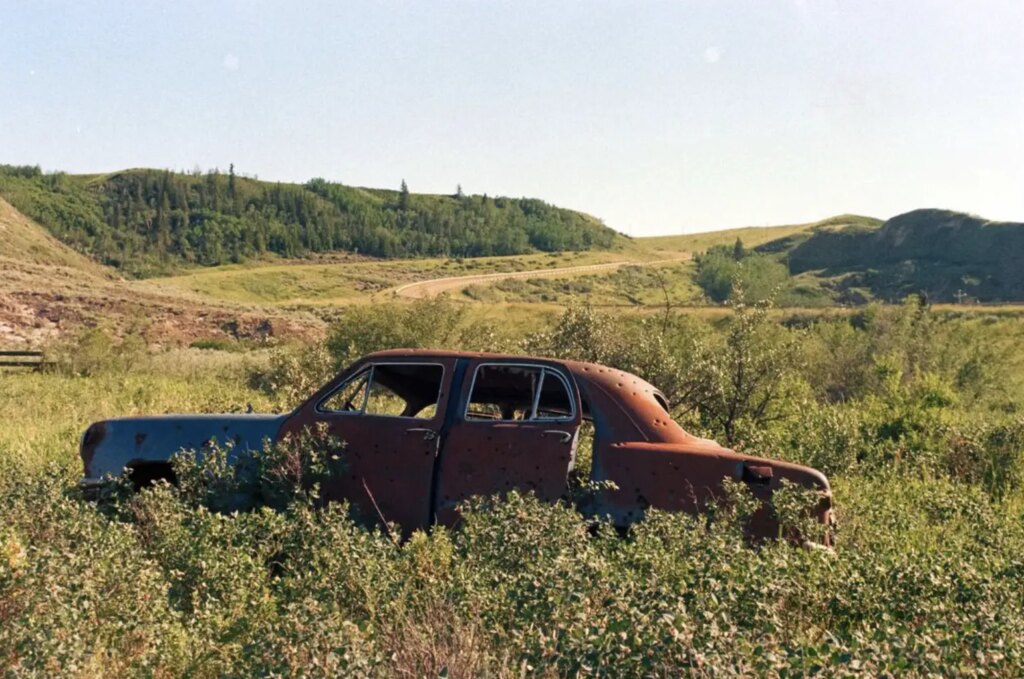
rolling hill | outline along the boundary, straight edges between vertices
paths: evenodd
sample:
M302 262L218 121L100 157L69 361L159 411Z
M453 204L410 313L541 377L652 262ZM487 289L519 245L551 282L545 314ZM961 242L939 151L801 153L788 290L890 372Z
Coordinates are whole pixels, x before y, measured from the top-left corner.
M613 248L626 240L590 215L548 205L540 200L482 196L413 194L404 187L399 191L353 187L318 179L300 185L261 181L229 172L183 173L139 168L101 175L44 174L36 167L0 166L0 196L79 252L130 275L140 277L176 271L191 265L215 265L239 262L268 255L295 257L315 253L346 251L385 258L431 256L485 256Z
M807 232L820 222L757 227L745 227L676 235L638 238L637 241L648 247L664 251L686 251L698 253L719 245L732 245L738 238L748 247L757 246L793 235Z
M335 305L396 301L406 289L432 295L442 288L465 303L529 307L531 313L554 313L570 299L643 310L667 303L696 307L727 299L738 275L747 294L773 296L781 306L814 307L900 300L909 294L925 292L931 301L1024 301L1024 224L996 222L945 210L918 210L884 221L856 215L840 215L811 223L637 239L624 238L587 215L525 199L425 195L351 187L314 180L303 185L282 185L234 175L132 170L104 175L43 174L36 168L0 166L0 200L0 345L41 344L74 328L103 324L118 332L139 329L154 341L176 344L215 338L251 339L318 336Z
M813 275L835 291L868 290L877 298L893 302L913 293L924 293L934 301L949 301L966 296L982 302L1006 302L1024 300L1024 223L988 221L975 216L946 210L920 209L896 216L877 226L866 224L820 227L801 238L782 243L768 243L760 249L783 252L793 275Z

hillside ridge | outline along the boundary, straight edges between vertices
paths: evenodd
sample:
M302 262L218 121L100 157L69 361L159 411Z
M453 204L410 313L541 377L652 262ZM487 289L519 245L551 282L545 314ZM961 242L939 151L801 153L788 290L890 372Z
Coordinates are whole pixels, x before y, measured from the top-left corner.
M993 221L965 213L935 208L913 210L896 216L875 227L859 226L817 230L785 250L790 272L795 275L816 271L822 277L842 278L844 286L870 288L878 297L891 301L913 293L922 293L944 301L968 297L982 301L1008 301L1024 299L1024 236L1024 223Z
M130 275L144 277L177 271L190 266L238 263L269 254L292 258L318 253L349 252L384 258L435 256L467 257L603 249L624 245L626 239L594 217L535 199L456 194L446 195L412 193L403 185L401 190L360 188L316 178L302 184L263 181L230 172L183 173L166 170L134 169L98 174L42 173L37 166L0 166L0 196L79 252Z

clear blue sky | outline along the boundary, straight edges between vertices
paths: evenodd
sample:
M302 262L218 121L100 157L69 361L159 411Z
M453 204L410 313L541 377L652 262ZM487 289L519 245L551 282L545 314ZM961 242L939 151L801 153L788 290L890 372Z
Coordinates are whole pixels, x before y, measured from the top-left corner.
M1024 1L963 2L770 1L730 2L240 2L61 2L0 0L0 161L78 172L148 166L184 169L236 166L238 171L269 179L300 182L316 175L350 184L397 188L404 177L412 191L451 193L460 182L466 192L535 197L595 214L620 231L643 235L805 221L847 211L885 218L916 207L947 207L1000 219L1024 220Z

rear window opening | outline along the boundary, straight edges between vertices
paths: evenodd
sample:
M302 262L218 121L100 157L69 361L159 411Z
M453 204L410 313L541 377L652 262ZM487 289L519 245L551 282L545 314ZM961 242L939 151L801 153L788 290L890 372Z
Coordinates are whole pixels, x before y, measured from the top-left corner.
M575 418L575 408L568 382L560 373L544 366L490 364L478 366L475 373L465 415L466 420L520 421L563 420Z

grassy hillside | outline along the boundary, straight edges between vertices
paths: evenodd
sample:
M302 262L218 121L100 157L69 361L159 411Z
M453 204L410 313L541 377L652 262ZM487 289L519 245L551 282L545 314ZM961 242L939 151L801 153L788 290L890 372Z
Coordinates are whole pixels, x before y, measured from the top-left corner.
M779 227L752 233L748 230L694 235L692 240L708 247L696 255L693 279L711 301L722 302L732 298L737 280L751 299L773 296L777 302L787 306L826 306L836 304L859 305L873 300L897 302L912 294L923 294L931 302L1010 302L1024 300L1024 271L1018 263L1024 258L1024 223L993 222L969 215L945 210L925 209L902 214L885 222L853 215L843 215L799 227Z
M785 249L791 273L812 273L836 290L866 289L880 299L895 300L912 293L924 292L933 300L952 301L959 292L980 301L1012 301L1024 298L1024 234L1024 223L993 222L969 215L945 210L923 209L897 216L877 227L861 224L816 230L806 239Z
M820 230L851 227L872 229L882 222L874 218L847 214L805 224L741 228L675 236L639 238L632 241L631 261L648 264L643 267L624 267L618 270L556 280L544 278L504 281L491 285L472 286L463 291L464 297L484 302L564 303L572 298L586 299L598 305L662 307L667 303L678 306L699 306L728 299L733 279L739 276L748 295L757 298L774 294L777 302L785 306L818 307L830 305L833 298L816 279L790 278L781 260L787 252ZM741 266L733 257L737 242L747 261ZM710 265L714 268L713 276L706 275Z
M839 215L815 222L800 224L759 227L746 227L680 235L639 238L637 242L650 249L674 252L681 251L699 253L718 245L731 245L739 238L747 248L751 248L775 241L810 233L816 229L838 225L864 224L873 225L881 224L880 220L869 217L848 215Z
M482 256L608 248L623 240L593 217L548 205L539 200L481 196L413 194L403 187L401 191L354 188L316 178L303 185L266 182L216 171L189 174L143 169L100 175L43 174L38 168L0 166L0 196L78 251L132 275L151 275L193 264L210 265L238 262L270 253L288 257L320 252L348 251L386 258L409 256Z
M76 336L87 328L103 327L116 337L135 332L155 344L181 345L204 339L265 341L272 339L312 338L323 331L320 319L300 312L282 313L278 311L200 297L180 289L166 290L146 282L125 280L113 270L98 264L58 241L41 226L0 199L0 349L49 346Z
M540 277L500 281L490 285L474 284L461 291L462 298L490 304L497 302L513 302L541 304L568 304L574 299L584 299L597 306L617 306L662 307L667 303L677 306L699 305L703 303L701 292L694 282L692 264L684 260L644 265L627 265L614 270L571 277L551 278Z
M5 202L0 202L0 257L6 274L0 282L0 339L9 344L40 344L84 325L108 323L116 330L143 325L148 339L179 345L202 339L259 339L271 336L317 335L342 305L402 301L410 283L441 285L453 298L474 306L482 318L499 313L508 323L527 325L552 314L572 299L649 314L666 307L713 307L731 298L738 279L748 300L772 297L779 306L804 310L895 299L925 290L934 302L951 302L959 289L982 301L1024 300L1024 285L1017 270L1019 225L992 223L954 213L921 210L886 222L855 215L842 215L811 223L651 238L615 239L612 248L481 257L425 256L381 259L353 253L310 253L295 259L265 250L258 260L196 268L138 281L120 281L115 269L100 265L49 235L47 230ZM72 239L106 190L125 177L166 176L143 171L101 176L70 177L7 169L0 183L49 216ZM184 258L156 258L142 249L130 261L136 273L183 267ZM402 199L397 193L335 186L389 211L388 201ZM269 185L236 176L236 196L254 187ZM286 188L322 200L311 186ZM455 197L409 197L416 200L459 202ZM451 287L451 280L469 276L464 284ZM516 277L481 278L516 273Z
M11 206L7 201L0 199L0 261L9 260L45 265L54 265L68 267L98 275L110 275L108 270L59 241Z

